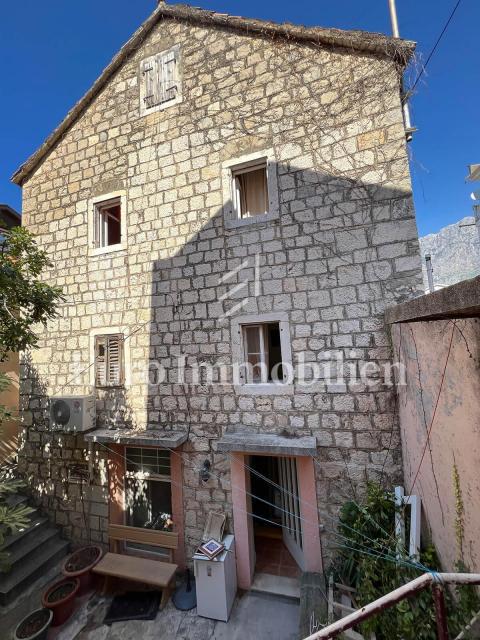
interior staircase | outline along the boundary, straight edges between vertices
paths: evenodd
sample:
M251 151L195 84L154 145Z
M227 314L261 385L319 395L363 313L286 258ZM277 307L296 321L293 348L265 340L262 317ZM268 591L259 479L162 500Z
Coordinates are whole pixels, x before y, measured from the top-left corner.
M25 589L55 566L69 551L69 543L61 538L59 530L50 524L48 519L36 509L30 516L30 526L6 538L0 550L9 554L8 562L10 568L4 573L0 573L0 606L8 605ZM22 504L28 502L28 498L21 495L10 497L8 501L11 504Z

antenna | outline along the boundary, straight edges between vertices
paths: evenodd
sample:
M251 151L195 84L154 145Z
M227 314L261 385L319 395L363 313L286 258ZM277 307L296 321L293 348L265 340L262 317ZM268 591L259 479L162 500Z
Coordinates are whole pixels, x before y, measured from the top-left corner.
M429 293L433 293L435 289L434 290L433 269L432 264L431 255L425 255L425 259L427 275L427 279L428 283Z
M413 134L416 130L416 128L412 127L409 107L404 88L403 78L402 76L401 85L401 96L405 130L406 140L409 143L413 138ZM394 38L400 38L397 13L396 8L396 0L389 0L389 6L392 30L392 34Z

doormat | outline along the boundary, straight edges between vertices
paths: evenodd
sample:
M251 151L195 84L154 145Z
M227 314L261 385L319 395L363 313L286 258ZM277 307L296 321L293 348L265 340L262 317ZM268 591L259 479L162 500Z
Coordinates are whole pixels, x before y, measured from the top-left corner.
M109 625L115 622L133 620L154 620L158 612L161 598L161 592L155 591L146 591L144 592L129 592L114 597L105 617L103 623Z

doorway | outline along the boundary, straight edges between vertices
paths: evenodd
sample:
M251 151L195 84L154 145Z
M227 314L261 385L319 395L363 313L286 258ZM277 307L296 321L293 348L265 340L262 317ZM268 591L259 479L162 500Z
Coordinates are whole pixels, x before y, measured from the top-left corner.
M255 572L265 574L295 578L299 577L304 566L302 521L300 515L299 485L298 481L296 459L291 457L258 456L250 456L250 468L251 506L253 517L253 540L255 551Z

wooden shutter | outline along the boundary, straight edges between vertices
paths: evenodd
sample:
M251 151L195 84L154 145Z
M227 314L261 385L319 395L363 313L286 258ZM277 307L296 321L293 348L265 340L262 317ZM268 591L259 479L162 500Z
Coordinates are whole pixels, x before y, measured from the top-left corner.
M122 384L124 380L123 353L123 336L119 335L105 335L96 337L95 352L95 381L97 386L118 386Z
M108 386L117 386L123 383L123 336L118 335L108 337L108 347L107 352L108 356L107 381Z
M155 59L150 58L144 61L142 68L144 79L145 93L144 100L146 108L152 107L155 103Z
M106 386L107 340L107 336L97 336L95 343L95 382L96 386Z
M163 58L163 71L164 75L163 78L164 94L163 98L165 102L176 97L177 82L176 78L177 54L175 51L169 51Z

